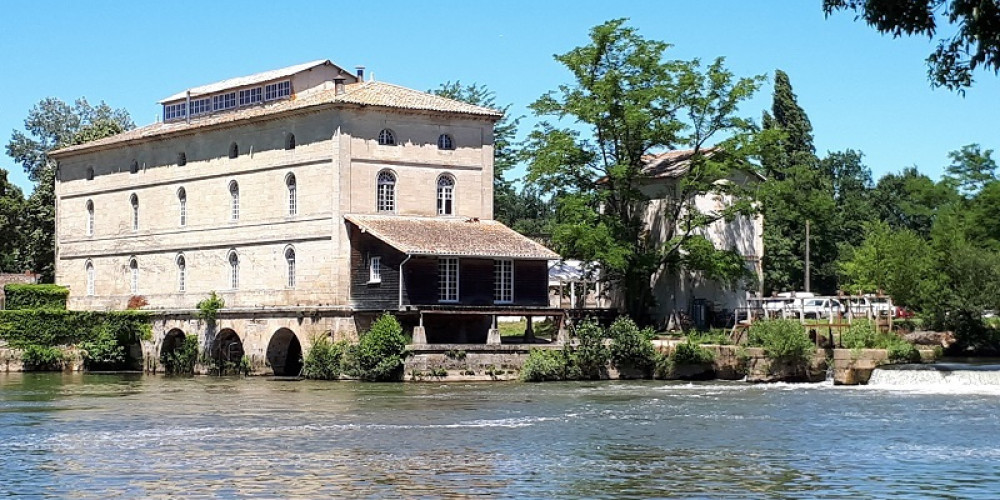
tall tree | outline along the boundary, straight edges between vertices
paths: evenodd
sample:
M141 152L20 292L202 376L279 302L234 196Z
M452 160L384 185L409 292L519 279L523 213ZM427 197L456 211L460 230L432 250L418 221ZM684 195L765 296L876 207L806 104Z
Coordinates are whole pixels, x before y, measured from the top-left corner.
M54 279L54 232L55 198L54 191L55 173L54 164L48 158L48 153L52 150L101 138L133 128L134 124L125 109L114 109L103 102L96 106L89 104L85 98L77 99L72 106L56 98L47 98L42 100L31 109L24 123L27 133L15 130L6 147L7 154L20 163L31 180L35 182L34 190L25 203L19 231L22 242L18 265L24 269L30 269L40 274L43 281L50 282Z
M979 144L969 144L956 151L951 151L948 156L953 161L946 169L945 179L954 185L967 197L972 197L979 193L985 184L997 180L996 173L997 165L992 156L993 150L982 150Z
M871 197L873 185L870 169L863 163L863 154L850 149L842 152L830 152L820 162L820 169L831 179L832 193L835 205L833 225L829 233L836 244L859 245L864 238L865 223L877 220Z
M21 266L21 257L22 239L20 229L24 207L24 199L22 191L15 185L9 182L7 178L8 172L0 168L0 272L19 272L24 270Z
M938 41L937 49L927 57L929 78L934 86L943 86L951 90L961 90L972 85L974 71L978 68L1000 72L1000 3L995 0L909 0L897 1L875 0L823 0L823 9L828 17L835 11L848 10L856 12L856 17L883 34L892 34L895 38L904 35L925 35L932 40L941 30L942 20L951 33Z
M739 270L722 264L733 261L733 253L702 244L698 231L715 221L752 210L752 204L735 184L720 182L745 165L745 156L753 145L751 121L736 116L737 107L758 89L763 77L735 78L718 59L703 69L699 61L664 61L668 44L645 39L620 18L595 27L590 31L590 43L554 57L573 74L573 81L539 98L530 106L538 115L572 120L572 126L560 126L543 120L530 135L525 149L529 160L529 179L556 196L558 219L553 230L553 244L564 256L601 263L604 278L614 282L630 315L643 320L652 304L651 277L664 268L711 270L717 274L740 273L716 278L737 279L745 274L741 255ZM653 241L644 220L650 196L644 167L649 153L680 148L694 149L690 170L682 177L657 218L663 222L666 243ZM720 212L703 213L694 204L695 196L706 194L732 195L735 202ZM706 146L716 140L719 146L706 155Z
M944 206L958 201L960 196L953 186L946 182L936 182L913 167L907 167L900 173L889 173L880 178L871 195L873 209L879 220L885 221L893 229L909 229L924 238L928 238L935 218L939 209Z

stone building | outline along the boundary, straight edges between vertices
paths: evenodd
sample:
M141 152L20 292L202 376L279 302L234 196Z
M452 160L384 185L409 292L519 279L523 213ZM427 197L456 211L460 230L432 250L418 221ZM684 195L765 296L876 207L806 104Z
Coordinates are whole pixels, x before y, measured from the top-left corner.
M382 311L394 311L416 333L416 339L486 341L493 313L502 308L520 308L543 315L546 303L545 261L558 256L493 220L493 126L503 113L374 80L322 60L193 88L161 100L164 120L114 136L50 153L58 163L56 186L56 281L70 288L69 308L91 310L122 309L138 295L155 314L154 340L144 347L147 368L184 336L198 334L207 353L232 360L246 354L258 371L297 374L298 358L316 334L351 339ZM195 319L195 305L215 290L227 303L213 329Z

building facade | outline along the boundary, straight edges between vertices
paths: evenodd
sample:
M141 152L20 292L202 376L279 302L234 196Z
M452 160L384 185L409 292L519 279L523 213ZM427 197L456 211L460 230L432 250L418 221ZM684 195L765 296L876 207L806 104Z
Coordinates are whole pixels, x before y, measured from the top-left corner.
M369 235L363 217L381 217L385 227L411 228L425 220L458 222L430 227L429 242L459 240L479 226L498 225L505 245L526 245L525 238L493 221L493 126L501 112L371 80L365 81L362 70L353 75L327 60L313 62L194 88L162 100L164 121L50 154L58 163L56 186L56 281L70 288L69 308L89 310L123 309L139 295L156 316L154 345L146 346L147 367L180 336L198 334L213 355L247 355L260 370L286 372L283 362L306 349L312 336L353 337L378 311L408 312L420 323L420 309L412 306L462 306L451 295L429 298L420 303L370 299L372 295L405 296L406 258L445 262L413 282L439 284L440 290L487 259L503 269L506 261L543 262L555 254L534 243L518 254L496 247L490 255L449 247L421 247L419 258ZM215 332L193 318L196 304L215 290L227 303ZM534 305L531 294L514 294L508 304Z

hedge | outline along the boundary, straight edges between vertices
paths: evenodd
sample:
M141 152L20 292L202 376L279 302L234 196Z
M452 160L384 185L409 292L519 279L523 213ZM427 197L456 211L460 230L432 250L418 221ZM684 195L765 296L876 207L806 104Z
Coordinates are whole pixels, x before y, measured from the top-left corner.
M130 343L151 338L151 321L148 313L140 311L119 311L111 312L48 310L8 310L0 312L0 339L6 340L11 347L22 348L31 345L49 346L72 345L95 341L109 332L121 341Z
M4 287L5 299L5 310L34 310L38 309L53 310L65 310L69 292L67 288L52 284L8 284Z

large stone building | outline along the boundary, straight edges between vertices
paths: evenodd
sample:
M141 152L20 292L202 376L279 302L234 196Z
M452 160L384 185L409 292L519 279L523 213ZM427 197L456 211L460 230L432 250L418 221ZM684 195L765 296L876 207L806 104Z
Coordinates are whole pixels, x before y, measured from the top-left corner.
M213 357L248 356L259 372L296 373L298 358L314 335L353 336L381 311L394 311L415 331L416 340L486 342L493 315L512 308L539 314L547 313L546 260L558 256L493 220L493 127L501 112L373 80L346 71L327 60L314 62L193 88L162 100L164 120L114 136L53 152L50 156L58 162L56 189L56 281L70 288L69 308L91 310L122 309L141 296L155 314L154 341L143 347L148 368L182 336L197 334ZM194 319L195 305L215 290L227 303L214 329Z

